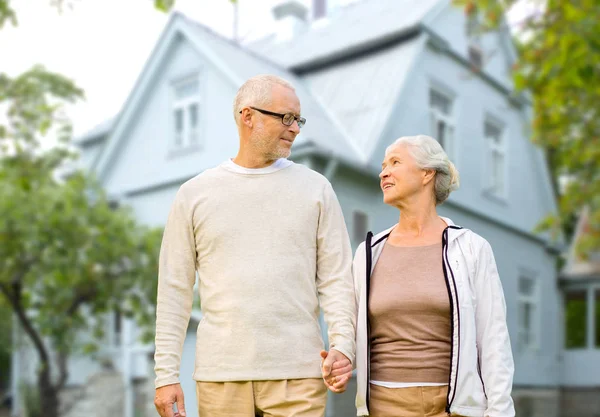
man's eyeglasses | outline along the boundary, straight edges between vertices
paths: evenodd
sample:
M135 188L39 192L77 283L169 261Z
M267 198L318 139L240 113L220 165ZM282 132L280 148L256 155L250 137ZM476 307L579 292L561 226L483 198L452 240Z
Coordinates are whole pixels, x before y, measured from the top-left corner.
M291 113L285 113L285 114L273 112L254 107L248 106L252 109L264 114L276 117L281 118L282 124L286 126L290 126L293 124L294 120L298 122L298 127L301 128L306 124L306 119L302 117L298 117ZM238 112L241 114L243 111Z

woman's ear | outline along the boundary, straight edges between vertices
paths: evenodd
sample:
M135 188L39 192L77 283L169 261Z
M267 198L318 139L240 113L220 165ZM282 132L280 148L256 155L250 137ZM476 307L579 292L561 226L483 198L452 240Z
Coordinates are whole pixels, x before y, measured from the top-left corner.
M424 171L425 173L423 177L423 185L427 185L430 182L435 178L436 171L433 169L425 169Z

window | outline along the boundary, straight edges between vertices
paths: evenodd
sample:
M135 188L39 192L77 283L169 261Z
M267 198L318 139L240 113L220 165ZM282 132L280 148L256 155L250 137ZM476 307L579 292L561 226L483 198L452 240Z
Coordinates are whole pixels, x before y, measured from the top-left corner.
M520 276L518 284L518 330L518 346L520 350L536 348L538 344L538 302L539 298L538 295L537 280L529 276Z
M488 165L489 169L488 178L489 179L488 188L491 193L497 196L504 197L506 192L506 186L505 182L506 168L505 166L506 162L503 129L496 124L486 120L484 130L485 141L487 145L488 153Z
M481 39L482 34L484 30L483 26L482 17L480 11L479 12L475 6L468 15L466 21L466 33L468 41L468 59L474 69L480 69L484 63L484 57Z
M454 147L454 125L452 117L453 109L453 103L451 98L434 89L430 89L429 103L431 118L431 134L441 145L451 159L453 159Z
M583 290L577 291L569 291L565 293L565 323L565 349L585 348L587 345L587 295L587 291Z
M112 329L112 334L113 346L120 346L122 337L122 321L123 319L122 314L119 310L115 310L112 315L112 321L111 325Z
M365 240L368 229L368 218L367 214L361 211L353 211L353 240L355 243L359 243Z
M174 84L172 93L173 99L172 109L173 119L172 123L174 136L173 141L174 148L183 148L196 146L200 144L200 137L199 128L201 119L200 108L200 81L197 75L179 81Z
M525 417L529 417L534 416L535 406L534 398L527 396L519 396L515 398L514 406L515 406L516 415Z
M472 65L474 68L479 69L483 66L483 53L481 49L478 45L474 44L471 44L468 49L468 53L469 61Z

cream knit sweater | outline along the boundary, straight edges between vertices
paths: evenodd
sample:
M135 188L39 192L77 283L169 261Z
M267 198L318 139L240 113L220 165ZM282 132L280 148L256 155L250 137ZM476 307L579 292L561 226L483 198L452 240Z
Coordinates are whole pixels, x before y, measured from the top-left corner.
M199 278L199 290L203 317L197 328L196 360L193 378L200 381L233 381L291 379L320 377L320 351L323 347L318 319L320 303L327 324L330 345L354 361L356 308L351 272L351 248L341 209L330 183L321 175L305 167L286 160L280 160L270 167L254 170L242 168L229 161L206 171L182 185L177 194L166 225L160 254L155 355L156 387L178 383L181 353L191 312L196 271Z

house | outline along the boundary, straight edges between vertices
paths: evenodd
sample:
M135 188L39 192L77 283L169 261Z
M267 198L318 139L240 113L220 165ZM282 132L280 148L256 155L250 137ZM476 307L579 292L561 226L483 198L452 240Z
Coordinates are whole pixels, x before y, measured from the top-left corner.
M585 234L591 230L589 209L585 207L579 219L573 241L566 264L560 274L560 285L563 299L564 313L561 329L563 333L564 347L562 409L567 411L563 417L569 417L579 415L600 415L600 253L591 253L584 259L577 251L577 245Z
M272 36L241 46L178 13L174 12L119 114L77 140L84 167L93 170L114 200L132 207L140 221L155 226L163 225L178 187L188 179L236 154L238 136L231 111L233 97L244 80L257 74L270 73L284 77L295 85L307 123L293 146L292 159L326 175L339 197L354 248L370 230L381 231L397 221L397 211L383 204L377 178L385 148L399 136L426 133L438 139L460 171L462 185L438 211L487 238L494 250L506 297L509 327L516 365L514 392L516 404L532 416L557 416L563 373L561 333L555 324L561 322L561 301L555 266L560 251L548 236L532 233L538 221L557 210L545 155L528 140L532 106L526 96L515 94L509 73L517 55L509 33L504 30L478 35L473 32L473 22L449 0L362 0L328 12L324 0L315 0L311 17L301 2L287 0L276 5L277 30ZM151 347L136 344L134 324L116 318L104 353L123 374L123 417L133 416L133 403L151 404ZM182 359L182 378L189 416L195 416L195 391L192 377L195 330L200 311L194 312ZM70 384L75 389L99 371L99 364L84 358L75 360ZM345 395L331 396L327 416L348 416L354 413L352 388Z

